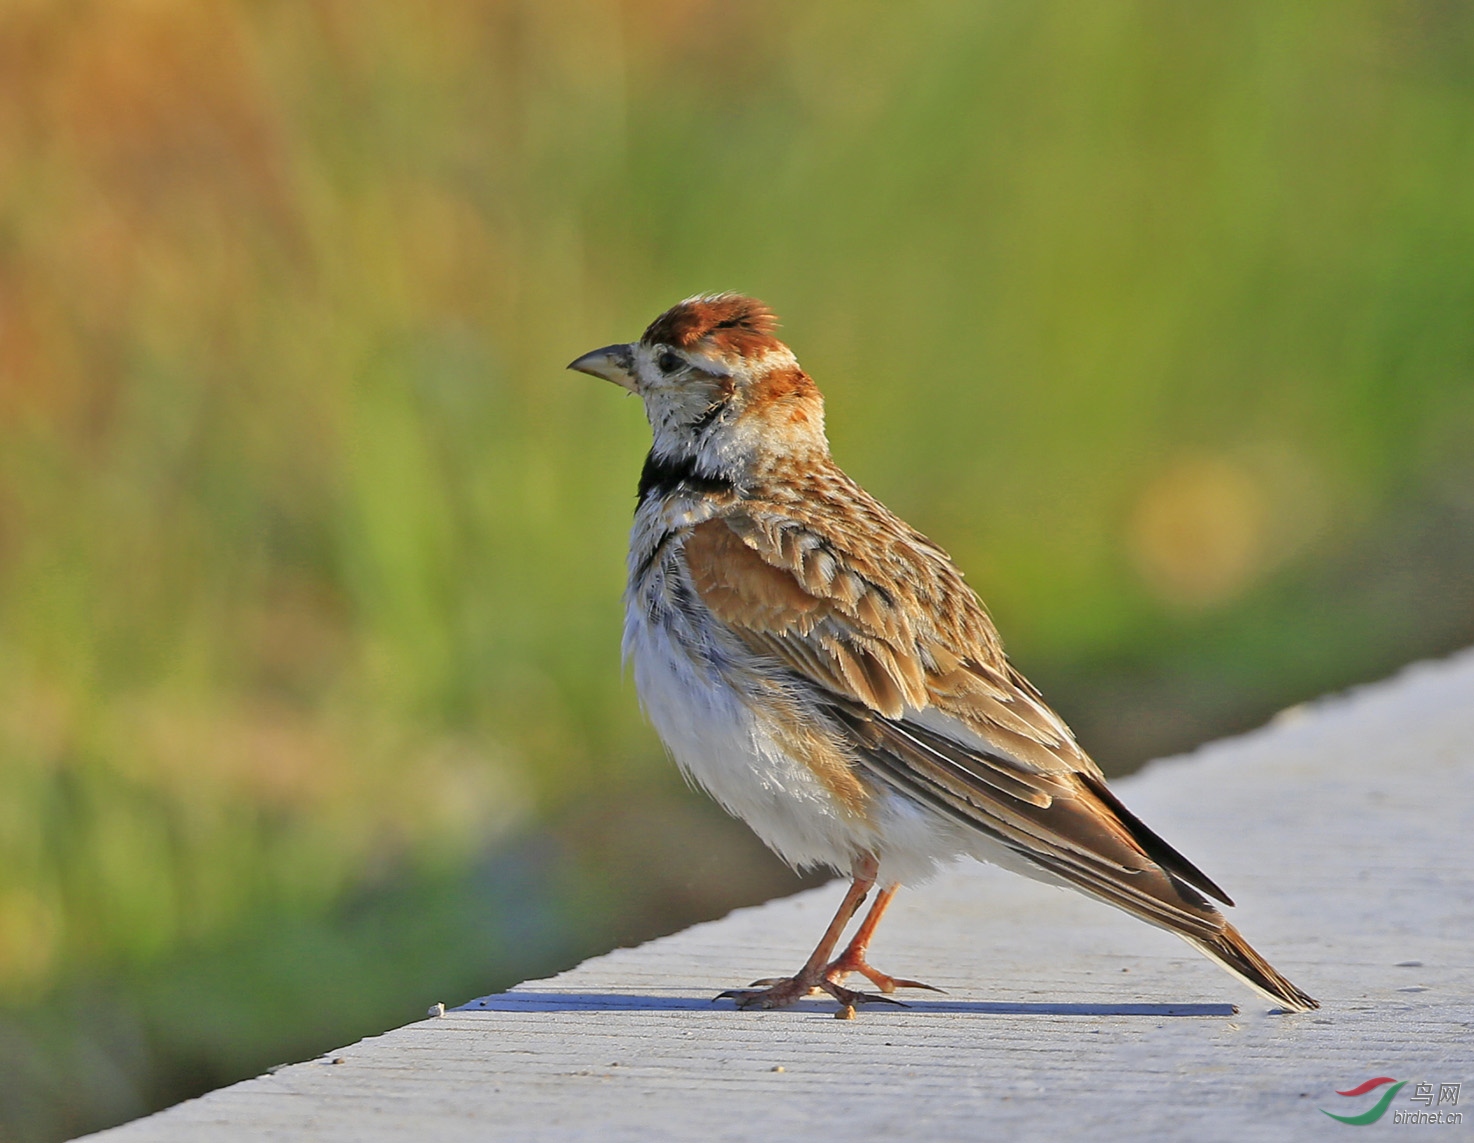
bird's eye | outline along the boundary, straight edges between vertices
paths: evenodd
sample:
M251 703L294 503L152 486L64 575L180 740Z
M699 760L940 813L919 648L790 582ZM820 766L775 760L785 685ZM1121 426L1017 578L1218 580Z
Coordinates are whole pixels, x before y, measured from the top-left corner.
M660 355L656 363L663 373L670 374L675 372L684 366L685 362L679 355L667 349Z

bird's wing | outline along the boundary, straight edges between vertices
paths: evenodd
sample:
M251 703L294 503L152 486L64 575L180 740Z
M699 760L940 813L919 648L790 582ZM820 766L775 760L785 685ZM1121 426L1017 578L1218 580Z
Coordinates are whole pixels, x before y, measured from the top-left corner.
M845 521L853 535L839 537L785 512L725 515L694 528L683 549L693 584L709 609L748 641L819 684L889 719L930 710L953 722L955 735L983 740L976 745L997 764L1028 778L1097 769L1075 742L1067 727L1005 659L995 629L977 598L945 555L890 514Z
M1122 806L1060 720L1006 661L983 607L944 554L888 516L845 522L853 534L842 539L790 514L753 512L712 519L692 529L683 550L692 585L708 609L758 653L771 657L814 686L853 747L857 761L872 777L984 832L1070 882L1171 929L1217 931L1223 920L1197 893L1228 901L1223 891Z

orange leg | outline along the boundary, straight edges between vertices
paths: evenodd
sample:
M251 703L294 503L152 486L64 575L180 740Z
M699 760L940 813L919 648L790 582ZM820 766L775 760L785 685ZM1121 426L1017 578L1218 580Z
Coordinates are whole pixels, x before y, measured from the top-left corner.
M842 1004L842 1013L860 1003L882 1001L895 1004L889 998L845 989L831 979L830 958L843 932L873 886L879 863L872 855L855 861L852 873L852 882L820 942L803 967L793 977L758 980L748 989L727 990L716 998L733 998L739 1008L774 1008L789 1005L803 997L819 991L827 992Z
M824 972L825 978L833 982L842 981L850 972L858 972L872 982L885 994L893 993L897 988L917 988L941 992L938 988L912 980L896 978L880 972L868 964L865 958L876 927L899 886L892 886L880 891L861 925L848 945L838 958L829 963Z

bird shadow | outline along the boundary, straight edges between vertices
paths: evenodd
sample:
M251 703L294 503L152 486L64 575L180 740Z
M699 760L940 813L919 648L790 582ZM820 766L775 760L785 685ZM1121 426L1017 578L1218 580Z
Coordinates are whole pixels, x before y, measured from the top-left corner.
M1236 1005L1224 1003L993 1002L927 998L864 1006L871 1012L961 1013L987 1015L1166 1017L1230 1017L1240 1012ZM457 1013L512 1012L605 1011L612 1012L710 1011L731 1006L726 1000L674 995L582 992L548 992L516 991L479 998L453 1009ZM826 998L810 998L796 1004L790 1010L831 1014L835 1005Z

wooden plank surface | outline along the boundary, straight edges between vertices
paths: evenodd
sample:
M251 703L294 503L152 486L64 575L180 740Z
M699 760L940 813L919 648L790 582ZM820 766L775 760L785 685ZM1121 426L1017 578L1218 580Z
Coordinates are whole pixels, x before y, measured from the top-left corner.
M1238 902L1233 921L1275 965L1325 1004L1311 1015L1282 1015L1172 937L1083 898L979 865L959 866L898 898L871 953L877 967L945 987L946 995L921 994L905 1009L871 1008L844 1022L818 999L784 1012L741 1012L710 998L720 989L798 968L838 900L839 884L748 910L503 993L92 1137L114 1143L271 1139L358 1140L934 1140L1023 1139L1289 1140L1342 1138L1349 1129L1318 1111L1362 1112L1378 1098L1335 1095L1375 1075L1410 1081L1376 1129L1389 1129L1420 1083L1461 1084L1462 1124L1422 1127L1439 1139L1468 1137L1474 1120L1474 654L1417 666L1383 684L1288 712L1260 731L1154 765L1116 786L1129 806L1222 884Z

